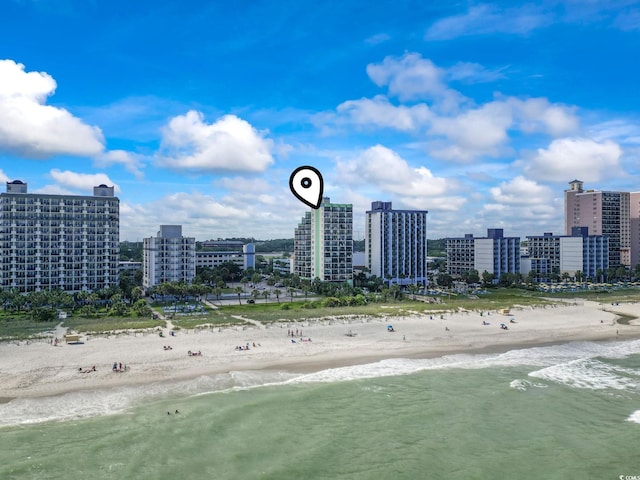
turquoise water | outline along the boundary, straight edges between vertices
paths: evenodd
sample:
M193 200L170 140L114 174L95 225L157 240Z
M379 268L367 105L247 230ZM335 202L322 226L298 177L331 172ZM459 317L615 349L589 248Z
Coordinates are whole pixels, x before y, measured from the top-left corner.
M513 351L494 355L461 355L425 360L398 359L304 375L275 372L240 372L179 383L71 394L53 398L15 401L0 406L0 477L4 479L495 479L612 479L640 474L640 456L637 445L640 434L640 340L605 344L579 343Z

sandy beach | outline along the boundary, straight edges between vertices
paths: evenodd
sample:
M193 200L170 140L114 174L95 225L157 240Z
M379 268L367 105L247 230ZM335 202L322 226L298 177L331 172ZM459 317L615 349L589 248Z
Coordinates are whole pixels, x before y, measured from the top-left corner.
M536 308L513 308L508 316L495 312L469 312L399 315L390 306L388 316L381 318L350 317L300 320L295 322L197 330L179 330L172 336L169 328L164 329L162 338L158 332L124 332L107 336L81 335L81 344L70 344L60 341L57 347L46 341L0 343L0 398L7 399L55 395L78 390L90 390L177 380L224 372L269 369L293 372L318 371L328 368L366 363L387 358L432 357L456 353L477 353L576 341L625 339L640 337L640 322L632 321L630 325L617 324L616 313L640 316L640 304L605 305L606 311L596 302L577 300L570 303ZM126 372L113 371L114 363L126 366ZM387 325L393 325L395 331L389 333ZM508 326L507 330L499 328L502 323ZM238 346L249 347L240 351ZM191 356L189 352L202 352Z

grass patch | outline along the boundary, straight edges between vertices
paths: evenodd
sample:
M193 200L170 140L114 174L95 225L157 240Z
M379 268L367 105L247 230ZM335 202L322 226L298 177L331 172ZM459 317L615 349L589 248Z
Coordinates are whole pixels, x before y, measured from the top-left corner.
M206 325L220 326L231 325L243 325L247 323L231 316L233 313L229 313L218 310L212 310L210 309L206 315L190 316L177 316L170 320L175 326L184 329L190 329L200 327Z
M582 298L588 300L605 303L622 302L627 302L640 301L640 290L636 288L627 288L629 289L606 290L594 291L572 292L548 294L544 294L545 297L554 298Z
M50 336L50 332L54 329L58 322L35 322L26 315L21 315L5 316L0 319L0 341L20 340L40 338Z
M128 329L137 330L142 330L159 327L165 327L165 321L157 319L134 317L108 317L86 318L75 316L65 319L63 325L71 330L87 333L102 333L117 330L124 330Z
M371 317L382 317L386 315L409 314L408 310L414 310L425 305L419 302L409 301L399 301L401 302L373 303L361 306L329 307L305 308L310 302L294 302L245 305L230 305L221 307L220 311L224 314L241 316L264 323L272 323L280 321L302 321L313 318L321 318L333 316L340 316L353 315ZM287 305L288 310L283 309L281 305Z

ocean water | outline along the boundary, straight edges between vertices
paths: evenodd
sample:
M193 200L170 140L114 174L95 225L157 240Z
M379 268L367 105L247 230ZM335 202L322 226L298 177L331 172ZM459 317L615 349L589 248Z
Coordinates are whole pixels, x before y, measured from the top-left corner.
M0 406L0 479L517 479L611 479L640 477L640 340L608 343L574 343L484 355L456 355L432 359L397 359L303 375L280 372L238 372L182 382L69 394L50 398L13 401Z

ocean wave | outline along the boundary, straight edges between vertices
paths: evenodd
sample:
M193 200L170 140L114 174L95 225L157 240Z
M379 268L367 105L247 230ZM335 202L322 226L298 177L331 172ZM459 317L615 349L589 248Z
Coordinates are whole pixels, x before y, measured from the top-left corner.
M0 426L5 426L40 423L51 421L65 421L123 413L130 408L141 404L172 397L186 397L273 384L280 384L293 376L293 374L282 372L233 372L208 376L202 376L192 379L175 382L161 382L152 384L73 392L49 397L19 398L0 404Z
M575 388L598 390L612 389L617 390L636 390L638 386L638 379L640 372L611 364L592 358L584 358L550 366L530 373L529 377L537 378L550 382L566 385Z
M640 410L638 410L634 412L627 418L627 421L640 424Z
M527 380L520 379L516 379L511 382L509 386L514 389L521 391L525 391L531 388L546 388L549 386L542 383L538 383Z
M390 359L368 364L330 369L299 376L291 379L287 383L326 382L336 382L387 376L406 375L428 370L455 369L478 369L502 367L516 367L529 366L545 368L587 358L603 358L618 359L640 353L640 341L602 343L586 342L576 342L558 345L513 350L502 353L492 354L458 354L426 359Z
M528 348L493 354L458 354L426 359L388 359L368 364L329 369L307 374L278 371L237 371L180 381L88 391L73 392L51 397L16 399L0 405L0 426L70 420L122 413L134 406L166 398L195 396L274 386L340 382L379 377L406 375L429 370L464 369L476 369L531 366L538 368L529 377L570 385L574 387L598 389L604 388L623 389L637 389L639 372L614 366L592 359L621 358L640 353L640 340L603 343L579 342L543 347ZM519 390L544 385L530 380L511 381L511 387Z

